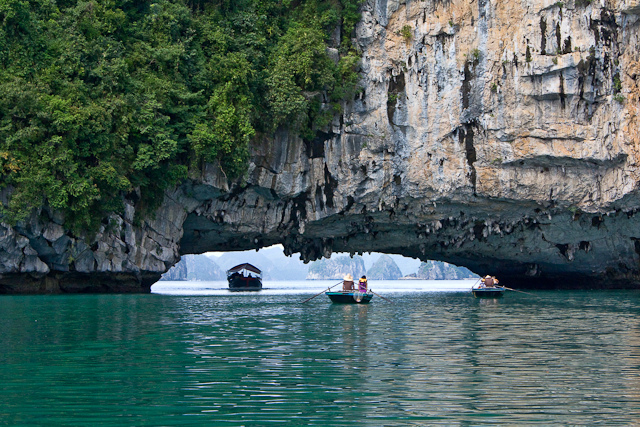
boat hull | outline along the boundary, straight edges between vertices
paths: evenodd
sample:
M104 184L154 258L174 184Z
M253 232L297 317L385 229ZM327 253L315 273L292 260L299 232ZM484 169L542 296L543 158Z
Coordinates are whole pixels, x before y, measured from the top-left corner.
M473 295L477 298L497 298L502 297L505 291L505 288L499 287L494 287L490 288L478 288L472 289Z
M366 304L370 302L372 298L373 294L372 293L350 292L326 292L330 299L333 303L350 304Z
M234 292L251 291L260 291L262 288L262 284L261 279L252 277L234 277L228 279L229 285L229 290Z

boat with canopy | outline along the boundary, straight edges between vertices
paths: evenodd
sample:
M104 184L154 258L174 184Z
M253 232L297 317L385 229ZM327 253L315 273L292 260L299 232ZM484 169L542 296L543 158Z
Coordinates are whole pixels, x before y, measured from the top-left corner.
M262 277L261 270L254 266L248 263L243 263L232 268L227 271L227 278L229 285L229 291L258 291L262 289Z

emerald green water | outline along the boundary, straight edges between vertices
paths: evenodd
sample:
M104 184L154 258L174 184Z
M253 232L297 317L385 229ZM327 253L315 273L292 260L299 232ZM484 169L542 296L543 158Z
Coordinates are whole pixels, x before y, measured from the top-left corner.
M299 303L314 293L286 290L254 294L158 295L5 296L0 298L0 425L35 426L306 425L382 425L395 426L509 424L631 425L640 420L640 305L638 292L540 292L533 296L509 292L502 300L475 300L468 292L388 291L392 304L375 297L370 305L332 305L324 295L304 304Z

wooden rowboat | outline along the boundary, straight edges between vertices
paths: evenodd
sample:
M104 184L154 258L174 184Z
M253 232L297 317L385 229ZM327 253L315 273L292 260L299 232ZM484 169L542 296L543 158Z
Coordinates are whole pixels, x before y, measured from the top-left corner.
M370 302L374 294L369 292L347 291L339 291L337 292L325 292L329 297L333 303L361 304L365 304Z

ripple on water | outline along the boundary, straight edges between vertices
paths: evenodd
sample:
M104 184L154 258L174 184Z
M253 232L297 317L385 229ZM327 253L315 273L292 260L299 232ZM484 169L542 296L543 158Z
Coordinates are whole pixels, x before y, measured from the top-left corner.
M640 363L637 292L539 292L536 297L509 294L501 300L480 301L463 292L393 293L394 305L376 299L369 305L333 305L319 298L301 306L300 295L210 296L128 296L2 297L0 303L5 333L0 336L0 392L3 398L0 425L202 425L354 425L507 424L634 424L640 414Z

